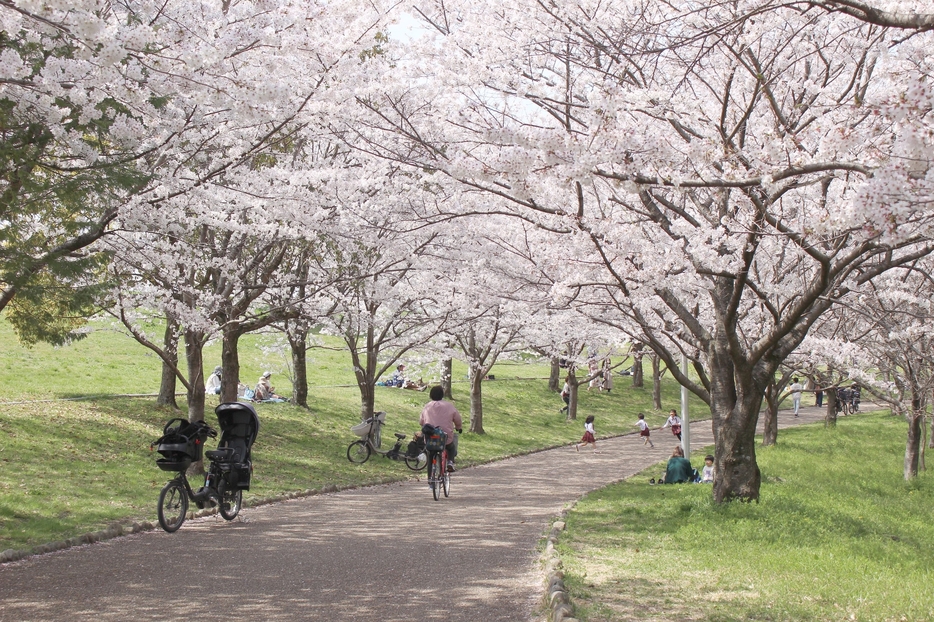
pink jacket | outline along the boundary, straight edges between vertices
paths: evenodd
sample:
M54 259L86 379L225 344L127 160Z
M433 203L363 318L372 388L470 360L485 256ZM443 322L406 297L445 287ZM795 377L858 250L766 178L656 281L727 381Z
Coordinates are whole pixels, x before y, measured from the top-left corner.
M462 419L460 414L452 404L442 400L429 402L424 407L419 420L419 425L429 424L442 429L447 436L447 443L452 442L454 430L462 427Z

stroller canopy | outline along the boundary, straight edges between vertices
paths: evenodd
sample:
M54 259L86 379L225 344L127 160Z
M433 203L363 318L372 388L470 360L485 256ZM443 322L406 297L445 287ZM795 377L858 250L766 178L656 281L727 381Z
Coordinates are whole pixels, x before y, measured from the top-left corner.
M221 431L221 438L218 447L232 447L238 450L237 462L246 462L250 460L250 450L258 434L259 426L259 421L257 413L251 404L239 402L233 402L219 404L215 410Z

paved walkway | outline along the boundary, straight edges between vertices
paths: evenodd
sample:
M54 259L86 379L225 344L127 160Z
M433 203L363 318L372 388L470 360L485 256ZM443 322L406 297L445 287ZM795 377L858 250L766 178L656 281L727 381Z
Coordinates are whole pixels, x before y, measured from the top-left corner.
M536 546L555 515L586 491L626 477L668 457L676 441L668 430L653 431L654 449L643 447L637 434L599 441L599 453L562 448L459 471L453 478L451 498L433 501L425 481L412 481L306 498L242 511L242 519L227 523L218 517L186 522L176 534L152 531L0 566L0 620L171 620L189 616L208 619L381 621L512 622L533 620L543 588ZM780 427L820 420L823 411L806 407L797 420L786 410L779 415ZM712 444L711 424L707 421L691 425L693 449ZM569 437L577 434L577 426L568 426Z

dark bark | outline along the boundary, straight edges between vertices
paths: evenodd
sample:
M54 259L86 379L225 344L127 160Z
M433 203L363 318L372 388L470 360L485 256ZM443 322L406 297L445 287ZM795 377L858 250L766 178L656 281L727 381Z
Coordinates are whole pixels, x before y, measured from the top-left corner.
M550 364L550 372L548 386L549 390L556 393L561 391L560 372L561 374L560 359L557 357L552 357Z
M308 407L307 399L308 395L307 364L307 337L308 331L305 327L288 326L286 332L290 344L293 372L293 389L292 402L307 409Z
M837 422L837 414L836 410L837 396L837 387L829 387L824 390L824 396L826 404L825 427L835 427Z
M923 431L922 426L925 414L920 407L920 400L916 398L912 400L914 409L907 417L908 425L907 438L904 463L904 479L910 480L918 476L921 456Z
M239 361L238 344L240 336L240 332L233 330L225 329L223 334L222 345L221 363L223 368L220 399L221 402L236 402L238 398L237 392L239 381L239 376L240 368Z
M644 344L638 343L632 347L633 364L632 371L632 386L636 388L642 388L644 385L644 377L642 364Z
M735 500L748 501L758 501L761 482L761 474L757 464L755 450L755 432L763 391L753 386L738 386L724 377L712 376L711 407L715 444L715 479L713 489L714 500L718 503Z
M449 401L453 400L452 385L452 381L453 371L452 373L453 362L451 358L447 358L442 361L441 385L444 392L444 398Z
M162 371L159 394L157 398L157 404L161 406L168 406L177 410L178 406L176 398L177 382L176 372L178 364L178 353L179 327L177 322L172 318L167 318L163 344L165 355L173 361L174 365L162 360Z
M576 420L577 416L577 412L579 389L579 384L575 368L571 367L566 379L569 386L569 400L567 415L567 420Z
M779 401L781 389L779 385L773 382L769 384L764 394L766 405L763 424L764 431L762 444L765 446L774 446L777 442Z
M190 329L185 332L186 359L190 386L187 393L188 419L192 422L204 420L205 402L205 382L203 368L203 351L204 337L202 333Z
M653 354L651 357L653 384L653 407L657 410L662 410L663 408L661 397L661 383L660 360L657 354Z
M484 374L482 369L471 369L470 392L470 432L484 435L483 422L482 382Z

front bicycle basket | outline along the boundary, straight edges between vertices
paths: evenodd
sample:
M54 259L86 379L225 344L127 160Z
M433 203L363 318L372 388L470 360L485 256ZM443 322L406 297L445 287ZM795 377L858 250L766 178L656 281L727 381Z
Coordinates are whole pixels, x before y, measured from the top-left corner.
M362 438L364 438L368 436L374 423L377 425L381 425L385 422L386 413L382 411L374 413L374 417L367 419L356 425L351 427L351 431L356 435Z
M429 451L442 451L446 444L446 434L439 428L435 428L430 432L424 432L425 449Z

